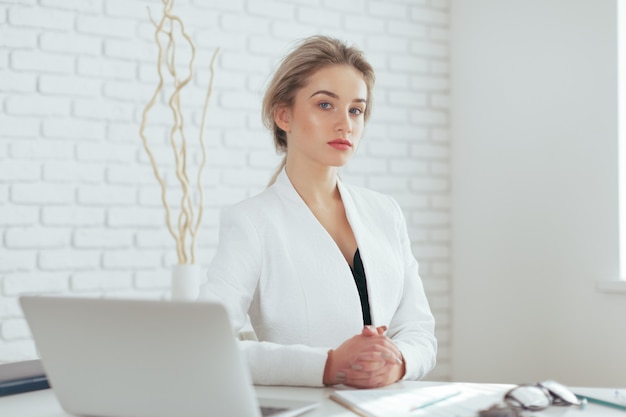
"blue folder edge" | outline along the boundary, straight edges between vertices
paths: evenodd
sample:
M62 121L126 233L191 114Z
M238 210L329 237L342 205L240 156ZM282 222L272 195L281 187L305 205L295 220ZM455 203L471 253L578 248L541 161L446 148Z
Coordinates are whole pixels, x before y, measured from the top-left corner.
M0 364L0 396L3 396L51 388L49 382L41 364L40 360L23 361Z

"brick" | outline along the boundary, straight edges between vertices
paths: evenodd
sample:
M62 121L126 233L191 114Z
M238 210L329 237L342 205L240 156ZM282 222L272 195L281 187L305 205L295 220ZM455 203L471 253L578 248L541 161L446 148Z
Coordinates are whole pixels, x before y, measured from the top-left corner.
M239 128L246 125L246 121L245 114L242 112L222 108L214 106L210 110L206 122L206 126L210 128ZM195 124L199 125L200 112L198 112L193 119Z
M22 183L14 184L11 188L11 201L15 203L34 204L57 204L70 203L74 201L74 185L57 184L53 187L43 182L38 183Z
M266 18L239 14L224 13L220 17L219 22L219 26L223 31L228 33L233 32L237 33L242 32L250 34L265 34L269 32L269 26L270 20Z
M69 96L94 96L99 95L101 88L101 82L98 80L89 79L72 76L42 75L39 78L39 91L46 94Z
M407 188L407 179L403 176L383 174L384 175L376 175L369 178L367 186L372 189L387 193L394 191L401 192Z
M10 182L15 181L33 181L41 179L41 166L40 162L14 161L9 160L0 162L0 181L6 181Z
M109 79L120 79L124 80L135 79L137 64L132 62L117 60L107 59L100 57L86 57L82 56L78 58L77 65L77 70L79 75L90 76Z
M0 130L0 137L6 136L15 138L16 137L37 137L39 133L39 119L23 117L10 117L0 113L0 126L3 126Z
M145 105L151 98L154 93L155 87L154 85L140 84L135 80L130 82L116 81L108 81L104 83L103 96L127 101L140 102Z
M428 37L430 40L442 42L449 42L450 40L451 34L449 29L445 27L430 27L428 31Z
M434 211L432 212L421 212L413 214L410 219L412 224L432 227L435 226L450 225L450 216L449 212L445 211Z
M226 91L220 95L219 103L221 108L228 109L252 110L256 112L260 112L262 98L256 94L240 91Z
M108 210L107 215L107 225L111 227L130 227L161 226L165 224L165 212L162 207L152 208L126 207L125 208L113 207Z
M161 251L149 250L144 250L140 251L134 250L106 250L103 255L103 265L105 269L147 268L151 268L161 266L161 259L162 255Z
M9 67L9 51L7 50L1 50L0 48L0 69L4 69Z
M157 182L152 170L147 167L143 166L110 165L107 168L106 178L108 183L115 184L156 184Z
M150 7L153 18L157 19L160 15L162 13L163 7L160 3L156 4L145 1L134 1L130 2L126 0L106 0L104 3L104 11L106 15L117 17L128 17L138 19L148 19L149 16L147 8ZM177 13L177 7L174 7L173 12Z
M427 24L445 26L449 24L449 15L446 11L440 10L429 9L418 7L412 7L410 11L410 18L414 21Z
M70 242L70 230L66 229L35 227L11 227L6 230L5 239L6 247L14 249L31 248L35 249L48 248L55 248L67 246Z
M234 54L223 55L221 59L223 70L238 70L252 72L264 72L266 75L270 66L270 62L268 58L264 56L255 56L248 53L232 53Z
M449 63L446 61L441 61L431 60L429 63L429 73L435 76L447 76L449 73Z
M11 317L18 317L23 316L23 313L17 297L5 297L1 295L2 291L0 286L0 319Z
M11 68L18 70L28 71L32 71L60 73L70 73L74 71L74 57L70 56L48 53L49 52L16 50L11 53Z
M397 124L389 127L389 131L388 135L389 139L400 141L405 141L413 143L418 142L425 141L428 137L428 129L424 127L417 126L405 124Z
M137 271L135 281L136 286L141 289L152 288L165 288L169 291L171 284L171 278L172 274L171 270L151 270L147 271Z
M421 125L448 125L448 117L447 113L443 111L425 110L414 110L410 112L411 121L416 124Z
M396 36L374 35L372 36L367 36L366 39L365 49L369 52L369 51L404 54L409 52L409 41L405 38Z
M250 52L255 54L272 55L276 53L276 51L286 51L288 46L283 40L278 40L271 36L263 36L255 36L250 38L248 47ZM244 84L242 83L240 86Z
M247 10L251 15L255 15L272 18L273 19L285 19L287 20L295 18L296 12L296 7L288 3L271 0L265 0L262 2L249 2L247 6Z
M0 91L7 92L33 93L36 91L37 81L37 77L35 74L25 73L21 73L10 71L5 71L0 78Z
M76 145L76 154L77 160L81 162L85 161L94 162L112 162L129 163L134 160L137 151L137 147L132 145L128 145L104 143L80 143Z
M70 106L70 99L54 97L46 97L39 95L21 95L17 96L11 96L6 99L5 106L8 115L26 115L31 116L35 115L44 116L59 116L69 114Z
M410 155L414 156L418 158L439 159L448 159L450 156L450 149L448 146L444 146L437 144L412 144L411 146Z
M159 207L163 207L162 199L161 195L162 195L161 187L156 185L156 179L155 181L155 185L148 187L144 186L139 191L139 195L138 199L141 206ZM182 197L182 191L179 185L175 184L174 186L168 186L166 190L166 196L170 209L178 211Z
M423 162L406 159L402 160L398 159L390 160L390 172L396 174L414 175L417 174L426 174L428 170L428 166L427 163Z
M410 91L403 90L405 91L389 91L389 103L395 105L405 105L413 107L421 107L427 105L427 95L423 93L419 93Z
M105 224L105 219L106 209L97 207L57 206L44 206L42 209L42 224L47 225L87 226L96 226Z
M401 107L402 108L387 106L378 106L372 114L372 118L370 123L375 121L378 123L382 122L401 123L406 123L409 118L409 112L407 108Z
M447 227L446 229L434 230L433 229L430 233L431 240L434 242L441 243L451 243L451 233L450 231Z
M428 60L424 58L420 57L408 56L390 56L390 68L395 71L406 71L410 73L421 72L426 72L428 69Z
M29 327L25 319L6 319L1 321L1 334L2 338L6 341L17 340L30 338L31 335Z
M66 141L50 139L45 139L43 140L23 140L13 142L10 147L10 154L13 158L28 159L72 159L74 154L74 145L71 141Z
M399 143L393 143L378 141L365 141L367 142L360 145L361 148L365 147L367 154L373 157L385 158L394 157L406 157L409 148L407 144ZM359 155L357 154L356 158L359 158Z
M366 9L366 0L352 0L348 2L344 2L333 0L322 0L321 8L343 12L343 14L347 16L354 15L360 15L365 13Z
M99 55L102 51L102 40L96 37L81 35L74 33L43 32L40 36L39 41L41 49L45 51L54 52L87 55Z
M449 78L426 76L412 76L411 79L411 87L418 90L423 91L445 91L449 90Z
M434 176L449 176L450 174L450 163L448 162L444 162L434 161L430 163L430 173Z
M76 20L76 28L78 32L88 34L98 35L115 38L130 38L134 37L135 33L136 22L134 20L115 17L107 17L100 15L77 15Z
M55 8L65 9L74 11L78 11L92 13L99 13L102 9L102 0L40 0L39 3L44 6Z
M0 27L0 47L15 48L36 48L38 31L30 29L12 27L10 26L4 25Z
M39 208L30 206L23 206L11 204L9 205L0 205L0 226L19 226L30 225L37 222L39 212Z
M100 121L84 120L72 118L49 118L44 120L42 126L43 136L51 138L68 139L93 140L100 140L105 138L106 134L106 126L104 122Z
M350 163L350 171L356 174L380 174L388 172L388 164L387 160L382 159L378 157L370 158L360 154L357 158L353 159Z
M447 58L449 55L449 49L446 44L436 43L431 41L417 40L413 40L410 45L410 52L414 55L437 58Z
M433 128L430 135L431 139L436 142L444 142L446 143L450 141L450 133L448 128Z
M158 52L156 44L153 43L126 40L110 39L104 41L104 55L113 58L117 58L127 60L137 60L147 62L157 62ZM187 49L188 47L183 39L177 40L177 58L181 58L181 48ZM187 56L186 52L183 56ZM183 42L185 43L183 47Z
M358 33L364 33L368 35L379 34L385 33L386 24L385 23L385 19L375 16L366 16L359 14L354 14L350 13L343 17L345 30ZM350 2L339 2L333 1L333 4L340 5L350 5Z
M175 249L175 242L173 238L170 234L165 228L162 228L158 230L141 230L137 232L136 237L136 244L139 249L148 248Z
M368 12L370 15L383 17L390 18L396 18L401 20L405 20L409 13L407 6L399 3L382 2L370 1L368 4Z
M401 89L405 89L409 87L410 81L410 76L407 74L393 72L387 71L376 71L376 85L378 89L382 87L390 89L396 88ZM378 97L374 95L375 104Z
M284 39L292 43L294 39L306 38L306 37L317 34L319 31L315 25L292 21L276 21L271 23L270 34L279 39ZM264 74L268 73L270 68L268 67Z
M132 272L128 271L85 271L72 274L70 287L74 291L78 291L82 292L87 291L104 291L120 289L127 289L132 287L133 278L132 277Z
M0 183L0 203L7 203L9 200L9 185Z
M133 120L135 112L135 106L131 104L101 99L90 100L86 99L77 99L73 101L72 110L73 115L90 119L122 121L129 121Z
M5 272L21 270L28 270L34 268L36 265L36 259L37 251L31 250L12 250L4 248L0 253L0 271ZM4 281L6 286L6 275Z
M434 192L440 192L449 191L449 182L447 179L435 178L430 178L414 177L410 179L410 189L417 192L421 194L425 193Z
M430 33L430 29L427 25L421 24L414 22L408 21L390 20L386 20L386 31L392 35L403 36L409 39L418 39L427 37Z
M72 30L74 23L74 13L67 11L58 10L39 7L13 7L8 10L8 19L9 23L15 26L25 26L29 27L53 29Z
M5 276L3 284L4 294L11 295L26 294L31 293L36 294L67 291L69 278L67 273L53 273L41 271L34 272L12 273Z
M74 230L73 240L74 246L78 248L127 248L131 246L133 241L133 230L112 230L101 228L96 229L92 228Z
M404 192L393 192L392 195L397 202L400 206L407 217L410 214L406 211L412 210L419 209L425 209L428 205L428 196L422 196L407 192L404 189Z
M65 161L63 162L45 162L43 168L43 178L45 181L82 183L98 183L103 181L105 169L104 166L99 164L70 162Z
M337 28L341 26L342 14L337 12L317 7L299 6L296 11L296 21L308 24L313 24L326 27L332 27Z
M58 249L60 250L49 250L40 252L38 262L39 267L44 270L67 270L88 269L92 269L100 267L100 260L101 256L100 251L92 250Z
M105 206L112 205L133 205L136 201L136 193L135 189L131 187L115 186L89 185L83 185L78 187L77 199L80 204L87 205L101 205Z
M429 102L431 107L438 109L449 109L450 107L450 98L448 94L432 94L431 93Z
M243 12L246 4L245 0L230 0L226 2L222 0L192 0L192 4L199 7L204 7L214 11L236 11Z
M6 362L14 362L39 358L39 354L35 347L33 340L18 340L16 341L7 341L0 344L0 358Z

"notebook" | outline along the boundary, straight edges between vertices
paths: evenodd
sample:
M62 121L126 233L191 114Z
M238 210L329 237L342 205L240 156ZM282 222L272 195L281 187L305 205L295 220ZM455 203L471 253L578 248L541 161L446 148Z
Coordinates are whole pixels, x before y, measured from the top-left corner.
M237 345L225 308L221 304L204 302L177 302L149 300L32 296L22 296L20 302L50 383L60 404L68 413L85 416L130 417L170 417L175 416L198 417L242 417L261 416L261 406L273 416L289 417L301 414L315 407L317 403L257 398L247 367Z

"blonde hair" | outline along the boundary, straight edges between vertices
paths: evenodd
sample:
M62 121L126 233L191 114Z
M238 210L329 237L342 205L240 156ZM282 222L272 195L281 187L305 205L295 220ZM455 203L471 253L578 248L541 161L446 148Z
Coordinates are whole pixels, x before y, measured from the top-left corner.
M262 105L262 119L265 126L272 131L276 150L279 154L287 152L287 135L276 123L274 119L274 113L278 106L284 105L291 107L298 90L306 85L308 78L318 70L331 65L350 65L359 71L363 76L367 89L367 104L364 114L364 121L368 120L371 113L372 103L372 92L375 80L375 76L373 68L366 59L362 51L339 40L331 37L318 35L303 39L288 55L283 58L266 91ZM286 163L286 155L268 185L273 184Z

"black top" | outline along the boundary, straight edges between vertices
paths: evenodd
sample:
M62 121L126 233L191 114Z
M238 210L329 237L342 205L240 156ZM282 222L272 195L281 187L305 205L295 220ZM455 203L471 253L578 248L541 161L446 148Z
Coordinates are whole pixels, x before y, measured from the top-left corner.
M372 323L371 319L366 279L364 268L360 255L358 247L354 255L353 266L351 269L359 294L363 318L364 325L371 325Z

